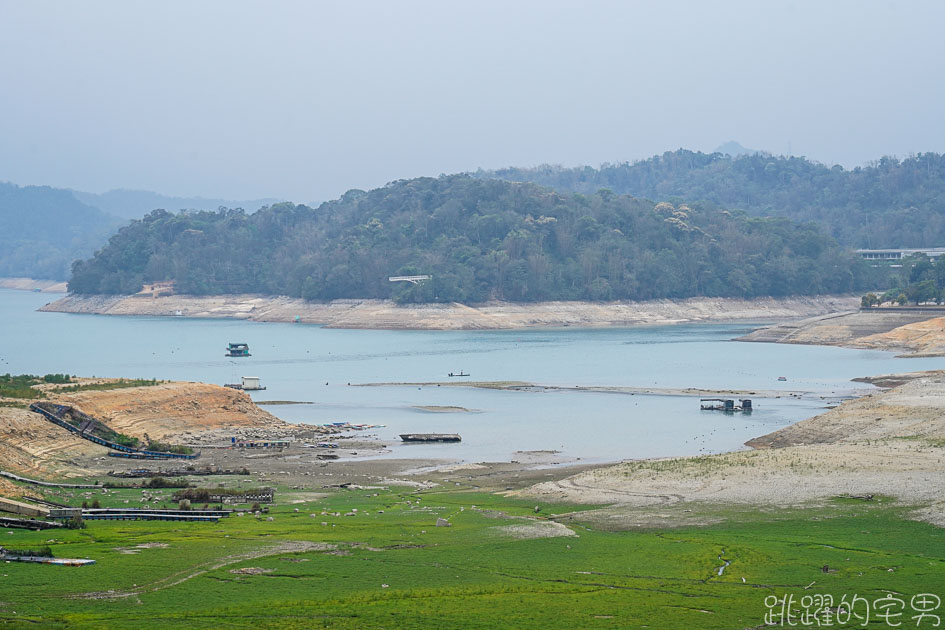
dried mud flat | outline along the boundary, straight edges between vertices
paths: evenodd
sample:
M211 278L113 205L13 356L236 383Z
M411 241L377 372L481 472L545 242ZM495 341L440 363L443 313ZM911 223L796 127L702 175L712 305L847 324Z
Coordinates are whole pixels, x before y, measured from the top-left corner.
M707 505L744 504L767 507L809 504L839 496L891 496L905 504L919 506L915 517L945 525L945 508L940 491L945 482L945 372L929 372L886 378L906 382L888 391L880 391L845 403L823 414L750 441L751 450L696 457L632 461L579 473L568 478L539 484L513 494L545 499L615 504L609 511L599 512L595 518L622 522L624 526L686 524Z
M203 296L170 295L97 296L69 295L43 307L41 311L117 315L173 316L179 312L185 317L246 319L253 321L314 323L336 328L457 330L478 330L573 326L583 327L644 325L695 322L768 321L812 316L855 308L859 298L852 296L825 296L745 299L723 298L699 298L637 302L569 302L519 303L493 302L471 306L458 303L414 305L398 305L389 300L337 300L325 303L308 302L297 298L255 295Z

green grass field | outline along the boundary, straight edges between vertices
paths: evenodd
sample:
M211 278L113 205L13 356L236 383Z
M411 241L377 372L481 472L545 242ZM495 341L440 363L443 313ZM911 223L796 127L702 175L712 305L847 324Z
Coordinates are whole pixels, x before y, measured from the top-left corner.
M0 544L12 550L50 546L57 557L94 558L98 564L81 568L11 563L0 565L0 623L19 627L114 628L626 628L739 628L763 625L766 596L859 596L872 600L894 591L907 602L903 627L915 627L908 598L924 592L945 596L945 534L940 528L904 519L902 510L887 502L836 500L824 507L761 512L747 508L702 508L722 524L666 530L603 531L580 516L565 521L577 536L522 539L503 528L534 525L534 520L583 508L574 505L544 504L536 515L535 503L488 494L396 489L386 490L339 490L322 497L295 493L296 503L283 503L261 518L230 516L217 524L89 521L87 529L37 532L0 529ZM140 497L141 491L123 490L98 496L104 505L124 505L124 499ZM872 619L867 627L890 627L885 620ZM435 527L437 517L449 519L453 527ZM292 500L293 491L285 491L279 500Z

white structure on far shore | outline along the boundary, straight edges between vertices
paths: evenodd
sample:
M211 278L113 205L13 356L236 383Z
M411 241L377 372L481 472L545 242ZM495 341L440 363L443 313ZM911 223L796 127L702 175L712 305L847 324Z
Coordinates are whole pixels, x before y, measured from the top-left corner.
M894 261L903 259L916 254L923 254L932 259L936 259L940 256L945 255L945 247L937 247L933 248L899 249L896 248L884 249L859 249L855 252L866 260L885 260Z

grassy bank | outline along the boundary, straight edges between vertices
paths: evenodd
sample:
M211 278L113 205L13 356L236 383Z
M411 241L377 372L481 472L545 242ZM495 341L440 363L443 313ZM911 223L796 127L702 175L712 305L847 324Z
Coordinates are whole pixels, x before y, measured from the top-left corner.
M47 374L43 376L25 374L17 375L8 374L0 375L0 397L22 399L31 399L42 398L45 393L71 393L87 391L100 391L151 386L155 386L166 382L155 379L81 379L65 374Z
M888 502L838 499L817 508L768 511L745 508L703 507L705 520L724 519L721 524L662 530L611 531L576 505L543 504L536 514L534 502L478 492L395 489L338 490L322 496L284 489L269 515L225 518L218 523L90 522L85 530L4 533L2 544L16 549L49 545L56 557L90 557L98 564L80 568L8 564L0 576L0 623L28 626L90 628L298 627L363 628L612 628L645 625L662 628L750 628L764 624L765 597L831 595L836 599L857 594L871 601L893 590L906 600L919 593L942 593L945 586L945 530L905 519L903 509ZM107 506L139 499L141 491L124 490L96 496ZM547 519L555 512L571 532ZM450 520L452 527L435 527L437 517Z

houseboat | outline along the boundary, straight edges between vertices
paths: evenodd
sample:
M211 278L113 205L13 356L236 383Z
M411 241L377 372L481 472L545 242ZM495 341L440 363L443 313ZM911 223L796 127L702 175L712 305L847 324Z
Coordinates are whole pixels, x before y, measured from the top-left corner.
M225 356L230 357L248 357L250 356L248 344L244 343L229 343L227 349Z

